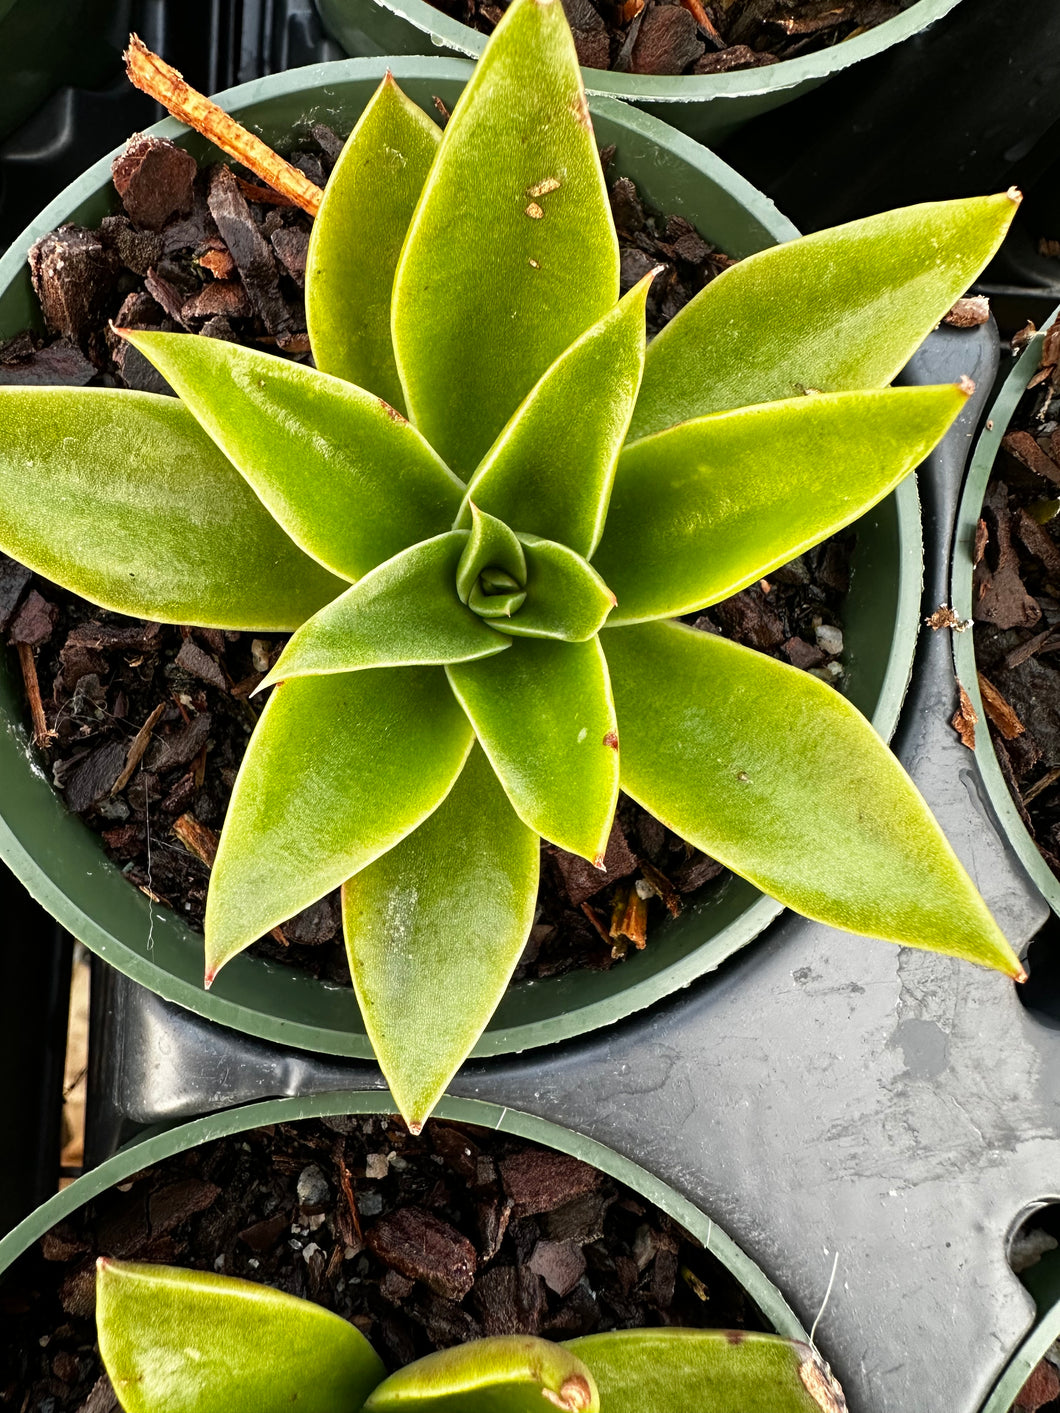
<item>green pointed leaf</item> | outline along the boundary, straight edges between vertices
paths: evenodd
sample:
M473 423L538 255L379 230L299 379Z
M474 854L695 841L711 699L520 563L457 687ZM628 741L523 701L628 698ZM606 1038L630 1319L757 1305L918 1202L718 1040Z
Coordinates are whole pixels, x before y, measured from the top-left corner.
M394 357L390 329L390 299L395 271L407 229L442 134L428 116L402 93L389 71L353 130L328 181L319 212L312 229L306 265L306 313L315 366L382 397L392 406L404 412L404 398Z
M684 839L707 852L786 905L836 927L952 955L1021 976L1023 970L908 776L868 723L849 702L818 679L727 640L677 624L652 623L603 631L622 735L622 788Z
M392 327L394 346L410 417L449 465L461 476L470 477L522 401L558 356L613 306L619 295L618 248L572 38L559 0L515 0L496 29L452 114L411 224L394 284Z
M681 615L728 597L857 518L891 491L936 445L966 401L970 384L820 395L754 406L689 422L629 445L621 456L605 534L593 563L617 595L618 605L610 625Z
M562 543L588 558L602 534L617 456L625 438L641 378L644 358L644 305L653 275L649 275L555 361L524 401L470 481L457 525L470 525L470 502L497 516L517 530Z
M618 739L607 667L597 638L578 644L539 638L514 638L511 650L493 659L446 667L450 682L517 814L531 829L557 845L597 863L602 862L618 797Z
M549 540L521 534L527 568L525 603L508 619L497 625L499 631L515 636L543 637L577 642L586 641L597 633L614 607L616 598L595 569L573 550Z
M0 548L38 573L105 608L158 621L260 631L293 629L345 587L292 543L187 411L175 399L145 393L100 389L0 388Z
M487 574L488 582L481 586L486 595L516 591L525 585L526 565L523 548L518 538L502 521L472 506L471 530L460 559L456 576L456 590L460 600L468 604L473 590L483 574Z
M346 580L355 579L409 546L450 529L464 488L411 425L379 397L311 368L220 340L183 334L125 331L125 336L162 373L201 425L246 479L265 506L300 548Z
M416 545L375 568L296 631L259 689L296 676L337 673L372 667L437 664L479 658L505 650L510 640L492 629L458 599L455 586L456 568L469 535L457 530Z
M562 1346L527 1335L491 1337L432 1354L395 1372L375 1389L364 1406L364 1413L553 1413L599 1413L600 1402L592 1375L582 1361Z
M351 1323L317 1305L263 1285L205 1272L101 1259L97 1262L96 1313L100 1354L121 1406L128 1413L284 1413L296 1403L299 1413L333 1413L357 1410L385 1376L385 1367L362 1334Z
M540 848L538 836L517 818L483 752L475 746L454 788L434 813L407 838L347 882L343 890L343 916L351 974L368 1036L398 1107L413 1131L418 1131L481 1034L503 994L529 935L536 905Z
M409 834L440 804L462 768L473 737L438 668L380 668L369 671L295 678L275 688L251 740L237 776L212 873L205 920L207 985L223 964L264 933L329 892Z
M761 1333L667 1328L618 1331L568 1341L565 1346L587 1363L596 1380L604 1413L730 1413L845 1413L846 1406L837 1384L818 1356L805 1344Z
M691 300L650 345L630 437L641 438L689 419L747 404L785 400L811 389L830 392L885 385L893 379L925 337L979 273L1000 245L1018 205L1018 194L1007 194L917 205L870 217L764 250L732 266Z

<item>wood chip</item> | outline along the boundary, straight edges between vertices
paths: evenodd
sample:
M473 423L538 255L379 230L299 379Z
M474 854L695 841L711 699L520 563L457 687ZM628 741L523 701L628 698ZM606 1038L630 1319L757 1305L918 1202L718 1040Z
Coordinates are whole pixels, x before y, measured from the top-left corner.
M124 789L144 754L150 741L154 729L165 709L165 703L160 703L152 712L135 736L128 749L124 767L114 784L110 792L112 796Z
M323 193L320 188L207 98L185 82L181 74L149 49L136 34L132 34L124 58L129 79L138 88L163 105L168 112L206 137L228 155L251 171L274 190L280 193L314 217L318 214Z
M192 814L186 813L177 818L173 825L173 831L187 848L209 867L213 865L216 856L219 838L216 832L196 819Z
M420 1281L438 1294L457 1301L462 1300L473 1288L477 1267L477 1255L470 1241L448 1223L422 1208L413 1206L400 1209L381 1219L366 1234L367 1246L380 1261L410 1279Z
M499 1165L501 1179L505 1191L515 1204L515 1217L551 1212L574 1198L596 1190L603 1182L602 1174L596 1169L572 1156L555 1151L528 1149L502 1160Z
M112 163L112 179L128 215L136 225L158 232L173 216L189 214L193 204L193 188L197 167L195 158L169 140L140 133L133 136Z
M978 716L972 704L970 697L962 684L958 684L959 690L959 705L950 722L964 745L973 751L975 747L975 727L978 720Z
M987 716L1006 740L1012 740L1023 734L1025 727L1012 707L994 685L980 671L978 680Z
M1047 790L1060 779L1060 766L1047 771L1042 777L1023 792L1023 799L1025 805Z
M1042 448L1029 432L1022 430L1007 433L1002 442L1002 448L1020 462L1024 467L1056 484L1060 484L1060 468Z

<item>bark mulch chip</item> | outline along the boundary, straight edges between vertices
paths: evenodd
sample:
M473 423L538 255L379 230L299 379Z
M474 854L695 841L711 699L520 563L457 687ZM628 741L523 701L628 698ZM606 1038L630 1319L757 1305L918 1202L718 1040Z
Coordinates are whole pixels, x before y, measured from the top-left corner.
M134 887L175 908L192 928L201 929L209 871L233 783L264 699L250 696L279 655L284 635L144 624L95 608L0 556L0 628L10 646L32 642L49 741L43 753L54 784L103 841ZM93 232L67 226L37 242L30 259L52 341L21 333L0 350L0 382L13 369L35 382L41 361L75 359L69 382L170 391L150 364L107 326L192 331L310 362L302 285L311 221L301 210L251 198L235 171L225 166L194 172L167 140L135 138L117 162L125 207ZM700 888L724 888L728 873L623 796L603 871L544 843L538 915L516 976L545 978L575 969L606 970L647 944L659 922L687 906ZM842 678L843 636L840 617L856 535L852 529L815 548L760 583L689 620L701 631L718 632L838 683ZM649 334L654 335L701 289L732 263L684 219L647 210L629 178L608 175L612 207L620 241L623 291L658 266L647 307ZM336 895L314 904L255 945L254 952L339 984L350 985ZM325 180L342 142L330 129L318 125L294 156ZM592 27L590 0L583 0L580 19ZM612 147L600 153L607 172L615 153Z
M973 584L973 618L979 681L988 726L1001 769L1019 811L1048 866L1060 877L1060 491L1060 367L1056 360L1058 339L1047 334L1042 364L1017 409L1001 447L985 497L975 545Z
M582 66L645 75L707 74L757 67L829 47L906 11L915 0L562 0ZM507 10L507 0L428 0L437 9L489 35Z
M665 1214L605 1175L562 1154L495 1132L433 1122L415 1139L396 1118L326 1118L261 1129L200 1146L157 1165L104 1194L57 1227L12 1267L0 1285L0 1405L29 1413L110 1413L116 1405L95 1349L94 1264L97 1255L170 1263L252 1279L316 1301L357 1325L391 1368L483 1334L533 1333L559 1339L616 1328L668 1325L764 1329L761 1317L728 1271ZM524 1210L528 1185L540 1181L553 1206L550 1212ZM553 1226L566 1213L561 1234Z

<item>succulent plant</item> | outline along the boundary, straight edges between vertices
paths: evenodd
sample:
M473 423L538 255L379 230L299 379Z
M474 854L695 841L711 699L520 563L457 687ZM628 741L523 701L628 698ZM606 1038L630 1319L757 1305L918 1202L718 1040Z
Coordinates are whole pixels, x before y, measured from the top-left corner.
M713 280L645 350L646 277L620 299L617 241L573 44L559 0L514 0L443 132L386 77L351 135L328 186L310 245L305 294L315 368L205 337L126 331L179 397L99 389L0 390L0 548L107 609L186 624L294 632L264 685L275 684L239 771L212 875L206 918L206 982L253 940L340 885L352 977L369 1036L402 1113L418 1128L487 1023L517 963L535 914L540 838L600 863L621 788L678 834L792 908L841 928L960 956L1019 976L1022 969L914 787L868 723L842 696L812 676L674 620L724 599L854 520L890 492L942 437L966 399L966 386L885 387L998 246L1015 208L1013 193L894 211L757 253Z
M345 1319L310 1302L249 1281L204 1272L102 1259L97 1262L96 1315L100 1355L125 1413L284 1413L295 1401L302 1413L552 1413L683 1413L700 1407L723 1413L844 1413L846 1405L838 1385L816 1353L803 1343L757 1333L670 1328L629 1330L579 1338L564 1345L525 1335L488 1337L424 1357L389 1376L366 1338Z

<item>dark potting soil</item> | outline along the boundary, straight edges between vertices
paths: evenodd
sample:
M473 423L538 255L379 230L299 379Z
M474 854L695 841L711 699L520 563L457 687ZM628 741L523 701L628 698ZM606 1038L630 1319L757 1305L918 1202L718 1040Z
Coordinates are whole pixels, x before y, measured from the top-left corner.
M758 67L829 47L905 12L916 0L562 0L571 26L580 63L585 67L641 75L704 75ZM430 4L459 21L489 35L506 11L508 0L429 0Z
M671 1325L764 1330L763 1318L728 1271L670 1218L637 1194L584 1163L519 1138L432 1120L423 1136L414 1139L397 1119L340 1117L263 1128L191 1149L114 1188L58 1226L16 1263L0 1285L0 1405L17 1413L111 1413L117 1406L95 1349L94 1262L97 1255L181 1265L255 1280L315 1301L356 1324L392 1370L432 1351L485 1335L531 1333L558 1340L618 1328Z
M11 647L33 655L50 739L43 752L53 782L69 806L95 830L131 882L201 929L210 865L234 780L263 699L249 696L278 655L286 637L159 625L101 611L0 556L0 629ZM198 173L192 159L166 141L135 138L115 168L125 213L106 218L96 233L66 226L35 245L31 263L51 337L20 334L0 350L0 381L86 383L165 391L165 383L136 350L110 332L108 324L187 331L265 347L300 361L309 361L302 288L310 218L293 208L258 199L226 166ZM577 968L607 969L644 942L667 913L676 914L705 886L724 887L728 873L623 796L605 861L606 872L545 844L537 920L516 976L544 978ZM736 596L688 621L838 682L843 644L838 615L847 588L854 532L846 531ZM648 299L648 333L655 334L703 286L731 263L680 217L665 218L645 209L628 177L610 182L613 213L620 236L623 292L654 267L663 266ZM297 965L325 979L349 985L337 893L314 904L255 946L256 954ZM292 159L315 180L323 183L342 143L330 130L319 127Z
M975 644L980 688L997 759L1021 816L1049 867L1060 876L1060 513L1060 326L1054 324L1044 340L1040 367L1016 410L993 470L976 535L973 604Z

